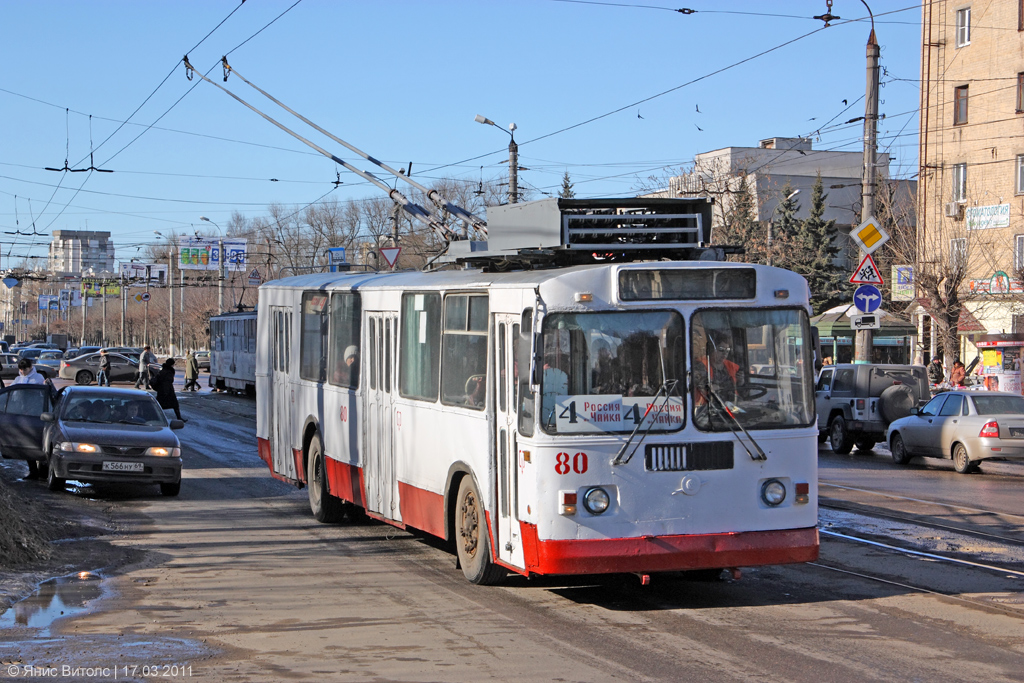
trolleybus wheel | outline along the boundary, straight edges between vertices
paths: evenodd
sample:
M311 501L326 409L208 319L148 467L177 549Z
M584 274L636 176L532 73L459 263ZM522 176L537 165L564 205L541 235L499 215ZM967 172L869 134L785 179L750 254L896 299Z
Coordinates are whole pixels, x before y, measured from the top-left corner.
M455 540L458 557L463 573L470 582L481 585L495 585L505 578L507 571L491 562L487 529L483 511L483 506L472 477L467 475L461 480L457 499L456 518L456 536Z
M339 499L329 494L322 445L319 435L314 435L309 445L307 461L307 485L309 501L313 515L317 521L324 523L335 523L340 521L344 513L344 503Z

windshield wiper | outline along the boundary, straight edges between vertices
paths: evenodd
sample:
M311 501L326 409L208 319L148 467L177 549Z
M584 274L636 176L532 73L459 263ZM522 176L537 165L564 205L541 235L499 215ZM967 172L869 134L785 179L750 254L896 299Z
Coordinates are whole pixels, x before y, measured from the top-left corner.
M628 463L652 429L661 413L668 404L671 392L674 392L678 384L678 380L665 380L640 420L636 425L631 433L612 462L614 466ZM662 402L646 430L636 445L626 458L622 457L645 420L657 402L658 398L664 392L664 398Z
M725 402L711 387L710 381L705 384L705 390L710 397L717 401L720 405L722 410L732 422L731 424L727 419L726 424L737 437L737 440L752 459L756 461L766 461L767 457L764 451L734 415ZM740 437L741 431L751 443L756 451L755 455ZM712 407L709 402L708 409L710 418Z

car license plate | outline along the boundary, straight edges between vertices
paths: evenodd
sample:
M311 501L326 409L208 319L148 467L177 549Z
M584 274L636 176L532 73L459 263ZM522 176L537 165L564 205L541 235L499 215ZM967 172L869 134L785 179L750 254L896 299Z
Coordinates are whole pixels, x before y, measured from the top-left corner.
M102 465L103 471L144 472L144 463L138 462L106 461L104 461Z
M1012 437L1024 437L1024 427L1014 427L1010 426L1009 429L1009 435Z

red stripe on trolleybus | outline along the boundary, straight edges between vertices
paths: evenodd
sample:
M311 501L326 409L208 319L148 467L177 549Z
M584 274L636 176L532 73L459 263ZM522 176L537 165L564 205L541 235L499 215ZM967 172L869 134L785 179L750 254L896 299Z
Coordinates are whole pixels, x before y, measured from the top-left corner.
M723 567L736 567L808 562L818 559L819 544L817 528L693 535L652 536L632 538L582 540L539 540L536 525L520 522L525 562L528 572L542 574L585 574L635 572L670 571Z
M398 481L398 487L402 520L405 525L425 531L440 538L444 538L444 496Z
M332 495L365 508L364 502L362 479L362 468L327 457L325 460L329 489Z
M293 455L295 463L295 468L298 481L306 483L306 469L304 465L302 449L293 449Z
M299 483L295 480L284 476L274 471L271 447L269 440L258 437L258 452L261 459L265 461L273 478L294 485Z

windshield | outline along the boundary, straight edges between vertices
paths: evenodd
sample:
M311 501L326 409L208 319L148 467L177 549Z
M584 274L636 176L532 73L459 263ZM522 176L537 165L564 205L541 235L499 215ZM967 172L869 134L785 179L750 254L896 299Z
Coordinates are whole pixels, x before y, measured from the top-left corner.
M642 429L674 430L682 427L685 413L682 381L685 375L684 328L682 317L675 311L551 314L544 319L542 337L543 354L541 424L548 433L590 433L631 432L640 424Z
M745 428L778 428L811 425L815 419L810 334L806 313L801 310L729 310L701 310L692 317L691 334L692 371L691 384L694 400L694 422L699 429L713 431L730 431L736 427L726 410Z
M166 419L162 411L152 398L141 398L133 397L72 397L64 410L62 420L70 422L116 423L155 426L167 426Z

